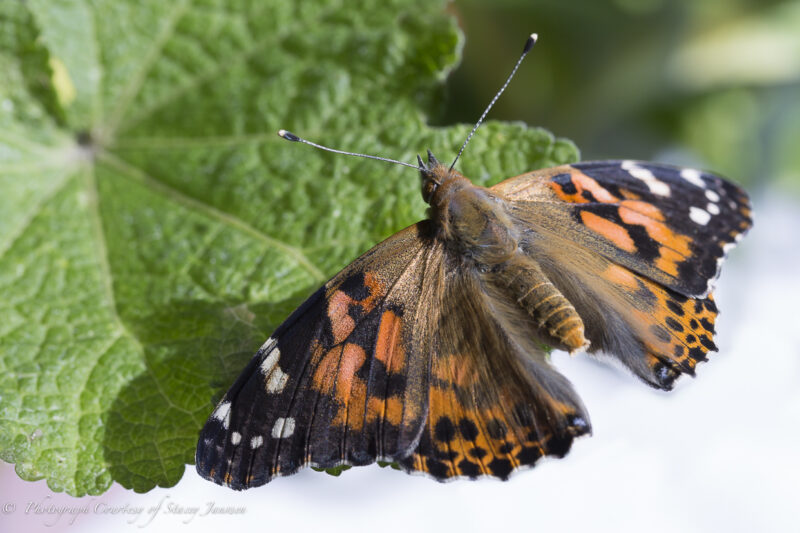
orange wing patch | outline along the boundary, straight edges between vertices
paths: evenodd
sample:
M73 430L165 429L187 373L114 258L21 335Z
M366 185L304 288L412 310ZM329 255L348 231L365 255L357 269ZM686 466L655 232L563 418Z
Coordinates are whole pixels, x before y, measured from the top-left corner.
M363 277L363 289L367 290L367 295L361 299L356 299L349 295L345 290L337 289L329 296L327 313L329 318L335 345L343 342L353 331L355 327L355 321L352 315L353 307L358 307L360 313L366 314L373 310L377 302L381 300L386 294L386 289L383 283L372 272L366 272Z
M377 341L375 349L375 358L384 364L388 372L393 373L400 373L404 371L406 354L402 342L402 322L399 316L393 310L385 310L382 315L377 336Z
M489 476L505 479L516 469L532 466L544 455L564 456L571 446L573 438L588 431L588 423L579 416L573 408L549 398L544 401L553 401L552 406L567 423L563 429L552 425L544 417L537 419L521 401L522 396L506 393L493 404L480 407L470 405L465 402L471 388L462 389L454 384L430 388L430 414L419 445L414 454L400 463L406 468L426 472L441 480L456 477L468 477Z
M458 477L490 476L505 479L515 470L534 465L540 457L547 455L564 456L571 446L573 438L589 431L589 424L574 406L558 401L537 383L524 382L519 375L501 371L502 366L491 367L491 363L475 359L480 355L468 353L438 356L433 360L429 398L429 415L418 447L411 456L399 462L404 468L426 472L440 480Z
M663 222L665 219L663 213L655 206L645 202L624 201L620 204L619 213L620 217L623 222L630 225L638 225L644 228L650 238L659 244L659 255L655 260L655 266L673 276L678 276L678 263L684 260L691 255L690 244L693 240L688 236L677 234L673 231Z
M717 309L712 296L702 299L687 298L667 289L616 264L609 264L601 276L616 286L625 288L630 306L626 312L628 322L636 331L646 350L645 360L660 387L670 389L680 373L694 374L697 363L706 360L706 353L717 350L713 340Z
M596 233L602 236L621 249L631 253L635 253L637 248L628 231L622 226L588 211L581 211L580 215L584 225Z
M616 203L621 200L592 178L576 170L570 169L566 181L557 179L554 181L549 181L547 184L561 200L571 203L587 203L591 201L596 201L604 203Z
M590 211L584 210L579 211L582 223L588 228L606 239L622 250L631 253L637 253L636 242L625 226L641 226L646 232L647 236L658 244L658 256L654 260L655 266L672 276L678 276L678 263L691 255L690 245L691 238L675 233L665 222L666 218L659 208L651 203L639 200L637 195L625 189L620 190L624 200L613 194L592 178L578 171L574 170L560 178L547 183L559 199L567 202L581 204L592 202L616 205L618 209L617 216L623 225Z
M401 396L402 388L385 391L382 395L369 394L366 378L369 374L371 365L378 361L384 365L387 382L402 383L406 366L406 353L402 341L402 320L395 310L385 310L380 316L377 336L374 343L374 353L370 357L366 350L371 349L354 342L342 342L325 351L318 341L314 348L310 366L315 369L311 382L312 387L328 398L336 410L331 425L346 426L349 431L362 431L365 426L380 421L385 421L398 426L403 418L405 408L413 411L412 406L404 406ZM349 305L358 305L365 313L374 310L374 305L369 298L358 302L338 291L333 295ZM338 329L334 319L342 320L341 304L328 306L334 338L340 338L337 334ZM337 312L331 313L331 308ZM353 319L347 314L346 318Z

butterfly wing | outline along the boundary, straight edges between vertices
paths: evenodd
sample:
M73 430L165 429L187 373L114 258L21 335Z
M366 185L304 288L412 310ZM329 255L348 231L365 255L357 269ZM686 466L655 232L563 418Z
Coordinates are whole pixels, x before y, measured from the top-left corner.
M492 188L510 201L511 209L523 232L523 249L540 264L551 280L573 304L584 322L591 352L602 351L617 358L650 385L669 390L680 373L693 374L697 362L705 360L707 352L717 349L713 341L716 307L709 292L727 252L752 225L749 199L744 191L719 177L689 169L647 163L610 161L567 165L511 178Z
M214 410L200 434L196 455L197 471L209 480L238 489L261 485L276 476L292 474L305 465L331 467L342 464L366 464L378 459L408 455L416 447L426 416L430 328L428 321L432 299L424 293L423 280L431 278L426 272L437 259L428 222L422 222L396 234L367 252L317 291L288 318L264 344Z
M442 273L436 276L443 288L431 291L442 296L432 347L428 414L419 443L413 454L398 461L405 470L424 472L441 481L458 477L490 476L505 479L515 470L532 466L544 455L565 456L574 438L590 431L588 416L568 381L550 366L541 347L532 341L528 332L530 317L506 297L492 295L492 287L458 257L445 256Z
M265 343L210 416L200 435L196 456L198 473L211 480L238 489L260 485L279 475L288 475L307 465L330 467L342 464L364 465L377 460L396 461L404 470L424 472L440 480L461 476L474 477L485 475L505 478L516 468L533 465L542 455L565 455L574 437L590 431L587 415L569 383L547 364L541 348L525 339L522 311L488 295L476 272L432 237L432 223L423 221L376 246L325 285L288 318Z
M739 187L715 175L687 168L633 161L602 161L578 163L533 172L505 180L491 188L517 204L518 211L527 212L522 218L532 219L536 227L567 238L665 287L688 297L706 297L711 289L711 283L718 277L721 264L727 252L752 225L750 201L746 193ZM544 204L553 204L549 210Z

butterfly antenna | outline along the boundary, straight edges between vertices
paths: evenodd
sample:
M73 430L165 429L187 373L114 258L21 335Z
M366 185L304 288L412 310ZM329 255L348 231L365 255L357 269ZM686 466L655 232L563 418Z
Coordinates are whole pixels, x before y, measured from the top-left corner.
M482 114L462 145L455 159L448 170L452 170L472 137L485 118L489 111L493 106L509 84L511 80L514 76L524 58L532 48L538 39L538 34L532 33L527 40L522 53L505 82L493 98Z
M378 160L398 164L416 169L420 169L418 166L387 158L359 153L350 152L329 148L307 140L283 129L278 131L278 135L283 138L290 141L303 143L328 152L365 158Z

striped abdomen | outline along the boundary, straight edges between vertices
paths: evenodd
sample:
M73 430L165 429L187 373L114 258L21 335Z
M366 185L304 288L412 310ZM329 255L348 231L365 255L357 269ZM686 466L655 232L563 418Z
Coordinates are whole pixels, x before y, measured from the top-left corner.
M535 262L521 256L517 256L494 271L495 283L520 305L534 320L544 341L554 347L574 352L588 347L588 342L584 336L584 325L574 307L550 281Z

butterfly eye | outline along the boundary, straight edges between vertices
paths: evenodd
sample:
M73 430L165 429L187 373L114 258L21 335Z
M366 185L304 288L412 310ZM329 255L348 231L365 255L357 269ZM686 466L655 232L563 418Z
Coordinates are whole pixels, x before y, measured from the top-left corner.
M433 196L437 189L439 184L435 180L431 179L423 179L422 186L422 194L423 198L426 203L430 203Z

